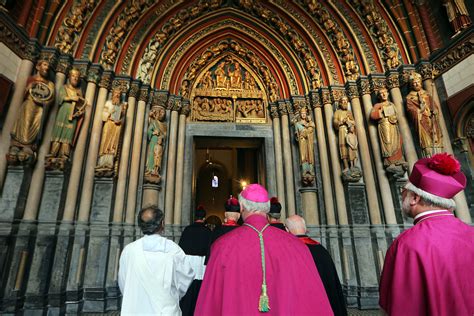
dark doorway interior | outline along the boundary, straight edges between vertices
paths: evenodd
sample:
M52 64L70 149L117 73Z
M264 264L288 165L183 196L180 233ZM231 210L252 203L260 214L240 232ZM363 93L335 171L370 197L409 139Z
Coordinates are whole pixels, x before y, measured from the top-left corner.
M194 209L200 204L204 206L208 216L215 215L223 219L224 211L224 204L231 194L236 197L241 191L243 185L258 182L265 185L263 162L263 140L254 138L250 139L240 138L219 138L197 137L195 140L194 188L195 196L195 202Z

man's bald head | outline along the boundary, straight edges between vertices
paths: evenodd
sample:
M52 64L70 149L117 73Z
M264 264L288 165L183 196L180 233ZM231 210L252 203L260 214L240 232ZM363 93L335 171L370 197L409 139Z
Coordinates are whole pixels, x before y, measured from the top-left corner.
M138 217L138 222L139 226L144 234L147 235L157 234L161 231L164 214L158 207L154 206L149 206L144 208L139 212Z
M301 216L297 215L292 215L285 220L285 225L289 231L291 233L295 235L302 235L306 234L306 226L305 221Z

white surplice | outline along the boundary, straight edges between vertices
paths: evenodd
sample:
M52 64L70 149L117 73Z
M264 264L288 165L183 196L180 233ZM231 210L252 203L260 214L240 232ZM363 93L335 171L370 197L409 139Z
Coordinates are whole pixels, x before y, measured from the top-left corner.
M191 260L187 259L182 249L175 242L155 234L143 237L127 245L120 256L119 285L123 296L121 312L122 315L181 315L179 301L185 294L195 275Z

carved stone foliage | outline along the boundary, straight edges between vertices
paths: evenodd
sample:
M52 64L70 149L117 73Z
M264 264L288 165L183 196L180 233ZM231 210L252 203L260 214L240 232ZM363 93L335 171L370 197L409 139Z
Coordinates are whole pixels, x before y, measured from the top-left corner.
M23 59L27 59L31 61L35 61L38 57L39 53L39 48L36 42L29 42L25 34L20 33L16 27L8 23L7 24L7 19L2 16L6 13L0 12L0 42L3 43Z
M55 47L59 49L61 53L68 54L72 54L74 46L77 43L76 38L82 31L86 22L99 1L97 0L88 0L86 1L76 1L67 15L59 29L55 43Z
M160 31L154 35L146 48L143 56L140 61L137 77L139 79L146 83L150 83L150 73L156 58L166 42L167 42L172 34L175 33L198 17L203 13L210 10L213 10L221 6L222 0L211 0L213 1L200 0L197 5L180 10L176 15L163 24Z
M151 0L146 0L144 1L131 1L118 17L107 35L103 49L99 61L107 69L112 69L116 61L119 51L126 36L127 36L130 29L142 14L145 11L155 2Z
M440 57L436 59L433 65L436 70L440 73L443 73L447 71L455 65L464 59L472 53L474 49L474 36L472 33L466 40L462 41L455 46L449 49L446 53L441 55Z
M343 67L346 78L350 80L355 80L359 75L360 68L355 59L353 50L347 38L340 28L332 18L330 13L319 3L309 0L300 0L301 4L305 6L325 32L333 45L339 57L340 62Z
M373 0L350 0L349 3L356 9L369 31L375 43L379 50L379 53L383 60L384 64L386 70L394 69L401 65L401 55L396 42L387 24L376 7Z
M191 92L191 98L192 102L191 111L191 119L194 121L230 121L252 123L262 123L266 122L266 98L261 85L255 75L245 67L243 62L232 55L227 55L202 73L198 78Z
M313 90L319 88L321 85L321 75L316 63L316 60L312 52L299 34L287 23L278 15L274 12L263 6L261 3L252 1L243 0L239 2L239 6L246 11L256 16L262 20L268 25L271 26L285 38L290 45L300 57L304 65L311 82L311 87Z

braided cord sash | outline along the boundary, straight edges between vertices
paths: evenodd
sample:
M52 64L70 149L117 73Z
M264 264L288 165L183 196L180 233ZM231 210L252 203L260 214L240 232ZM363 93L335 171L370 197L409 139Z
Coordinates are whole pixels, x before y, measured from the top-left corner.
M261 231L258 230L253 226L247 223L242 224L253 229L258 235L260 243L261 257L262 269L263 277L261 293L259 300L259 311L262 312L267 312L270 310L268 294L267 293L266 275L265 258L264 242L263 235L263 231L271 224L266 224L262 229Z

